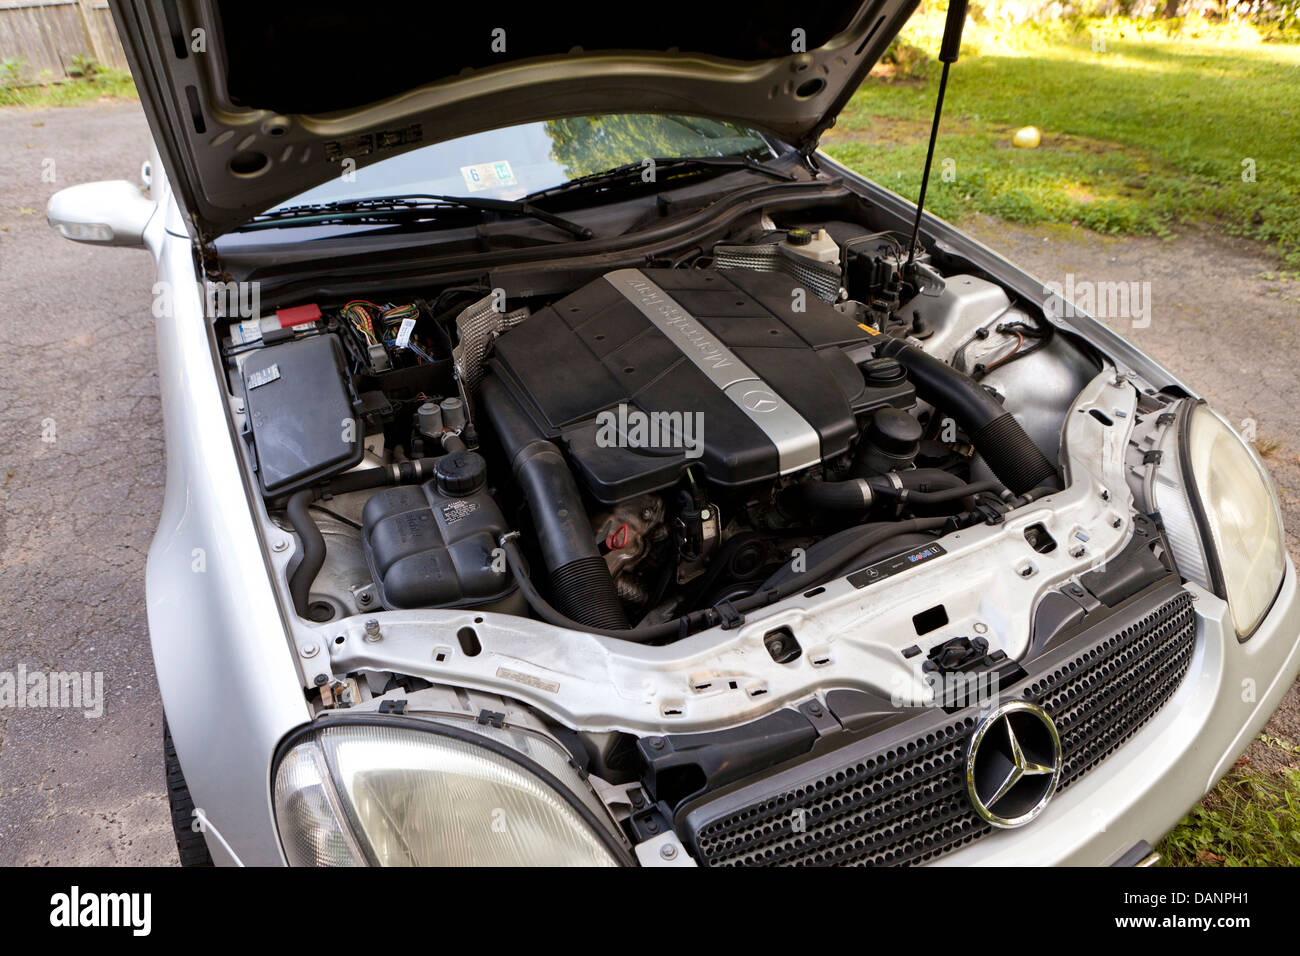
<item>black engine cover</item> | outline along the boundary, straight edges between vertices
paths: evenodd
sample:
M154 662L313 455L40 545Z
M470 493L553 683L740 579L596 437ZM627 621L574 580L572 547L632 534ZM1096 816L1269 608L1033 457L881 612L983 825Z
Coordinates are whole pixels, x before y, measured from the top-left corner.
M561 442L595 498L608 503L673 485L687 465L698 464L711 482L734 487L795 472L848 450L859 431L855 414L891 401L883 389L865 387L862 375L843 350L869 337L856 323L784 275L736 270L623 269L592 282L499 337L490 366L548 438Z

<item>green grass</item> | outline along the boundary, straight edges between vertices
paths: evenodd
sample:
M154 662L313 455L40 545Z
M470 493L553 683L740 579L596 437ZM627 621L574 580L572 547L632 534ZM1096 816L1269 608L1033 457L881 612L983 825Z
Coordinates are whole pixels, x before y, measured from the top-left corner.
M1184 34L1168 35L1169 27L1122 20L1016 26L968 25L962 58L952 69L927 204L936 214L956 222L975 211L1022 223L1075 223L1103 233L1168 235L1180 227L1195 224L1263 241L1294 267L1300 256L1300 46L1261 43L1250 28L1217 29L1183 23ZM933 59L912 78L869 78L822 142L829 154L909 198L917 196L939 71ZM941 11L932 9L928 16L916 16L903 38L927 51L937 50ZM1016 149L1011 142L1015 129L1031 124L1043 131L1043 144L1036 149ZM1244 159L1254 160L1255 182L1242 181ZM951 160L952 181L942 178L944 159Z
M95 72L92 76L71 79L61 83L35 86L18 86L11 83L0 83L0 106L16 106L38 108L77 105L104 98L116 99L137 97L137 92L130 73L123 71L105 69Z
M1241 761L1228 775L1158 846L1165 866L1300 866L1300 769L1285 769L1267 774L1252 770L1247 762Z

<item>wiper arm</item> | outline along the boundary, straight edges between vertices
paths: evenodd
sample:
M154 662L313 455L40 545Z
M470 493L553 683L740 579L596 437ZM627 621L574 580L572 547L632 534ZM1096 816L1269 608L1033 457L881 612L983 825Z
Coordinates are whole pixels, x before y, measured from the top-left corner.
M747 156L725 156L721 157L688 157L657 159L653 160L655 170L731 170L744 169L784 181L797 181L797 177L792 173L774 168ZM554 195L611 185L632 183L639 180L646 167L642 160L618 166L608 170L575 178L557 186L535 192L523 198L525 202Z
M595 236L590 228L536 207L526 200L502 200L483 198L414 194L410 195L341 201L284 208L255 217L241 228L246 229L274 228L351 221L363 221L396 223L417 220L441 209L464 209L496 212L500 214L532 218L556 227L579 239L587 240Z

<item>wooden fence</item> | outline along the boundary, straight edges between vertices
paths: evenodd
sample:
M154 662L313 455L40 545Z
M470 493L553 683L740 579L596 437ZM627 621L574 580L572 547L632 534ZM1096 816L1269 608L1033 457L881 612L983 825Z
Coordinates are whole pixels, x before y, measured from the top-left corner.
M101 67L128 69L127 63L106 0L0 0L0 83L18 85L60 82L76 74L80 63L89 60Z

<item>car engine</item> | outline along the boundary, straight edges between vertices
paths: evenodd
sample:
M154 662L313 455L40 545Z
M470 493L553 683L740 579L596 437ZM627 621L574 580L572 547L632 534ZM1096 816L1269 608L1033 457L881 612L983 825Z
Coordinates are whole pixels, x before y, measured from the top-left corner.
M908 269L899 237L841 223L754 227L694 256L590 274L557 295L511 295L485 284L431 289L427 296L300 305L228 326L224 347L234 392L244 397L248 458L271 515L297 538L300 556L288 584L299 616L317 623L381 609L472 608L540 618L552 624L649 643L667 643L705 627L730 625L747 611L983 521L1060 487L1055 447L1068 403L1099 366L1084 351L1014 303L1003 289L975 275L941 276L924 249Z

